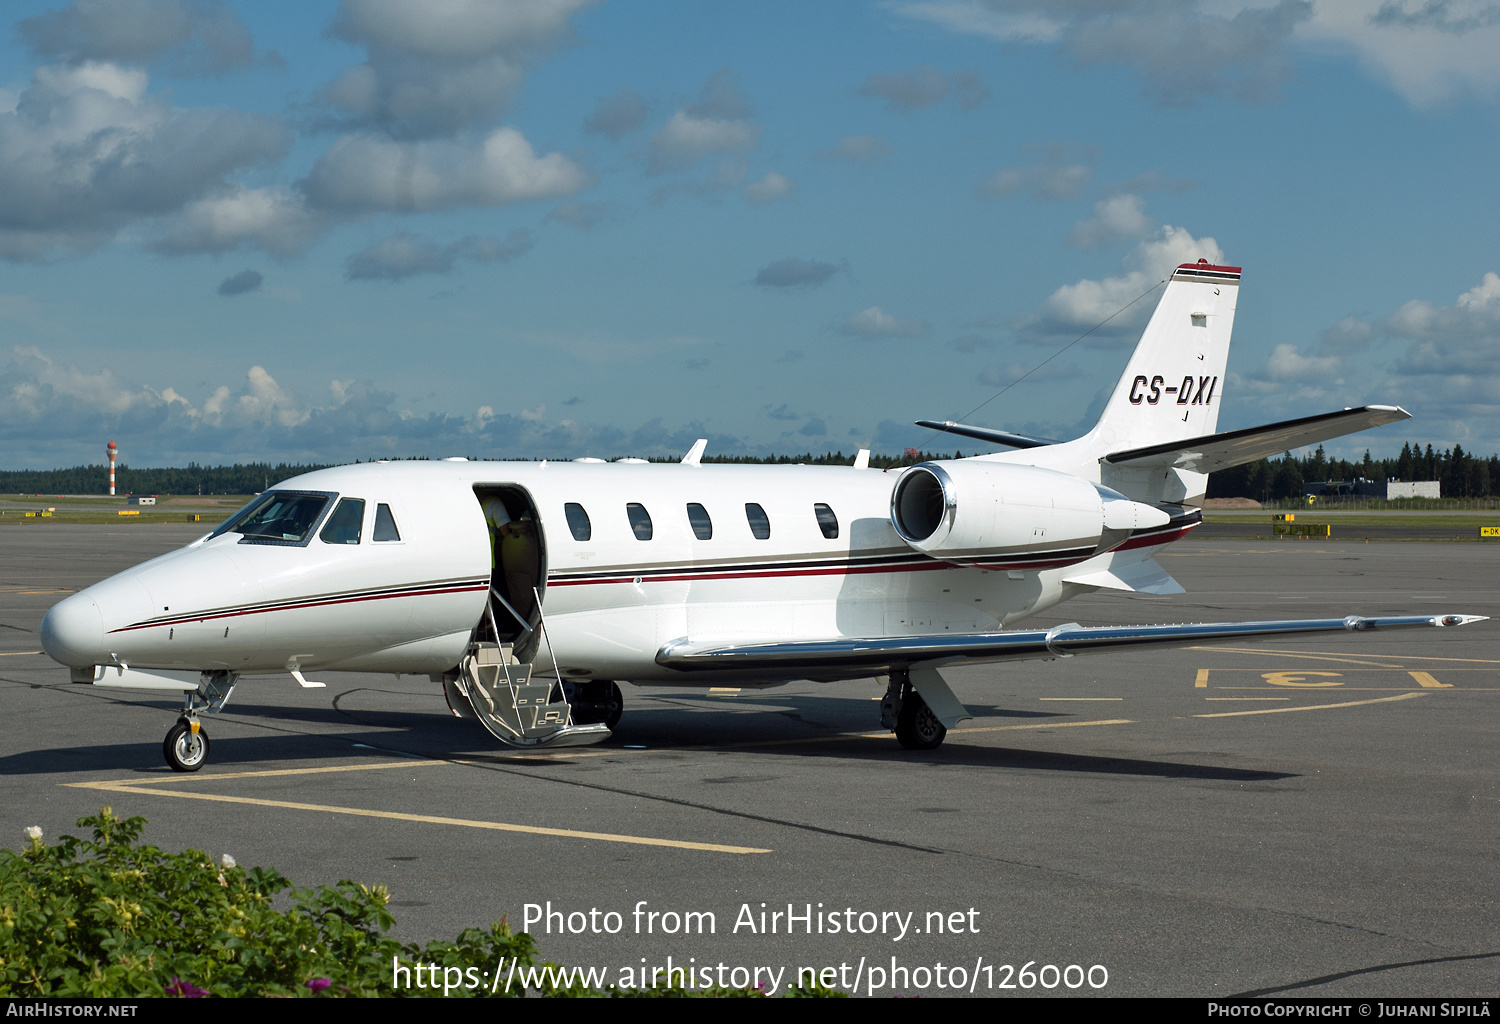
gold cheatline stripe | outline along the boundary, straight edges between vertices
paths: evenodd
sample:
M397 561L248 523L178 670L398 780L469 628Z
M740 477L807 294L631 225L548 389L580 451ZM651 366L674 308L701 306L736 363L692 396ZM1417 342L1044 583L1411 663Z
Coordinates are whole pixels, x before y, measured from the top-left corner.
M1404 693L1394 696L1349 702L1330 704L1254 710L1205 714L1199 714L1191 717L1224 717L1288 712L1349 707L1384 702L1405 700L1410 698L1426 696L1425 692L1418 691Z
M357 808L210 794L165 791L121 783L66 783L69 787L230 803L435 824L448 825L539 835L712 852L739 854L770 853L770 849L743 847L561 829Z

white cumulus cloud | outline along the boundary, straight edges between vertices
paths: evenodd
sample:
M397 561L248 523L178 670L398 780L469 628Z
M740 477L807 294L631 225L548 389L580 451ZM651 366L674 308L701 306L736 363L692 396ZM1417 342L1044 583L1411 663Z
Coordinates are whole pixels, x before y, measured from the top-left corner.
M1150 233L1155 224L1144 212L1144 200L1138 194L1120 194L1105 198L1094 205L1091 217L1074 225L1070 233L1070 241L1076 246L1083 248L1103 248L1121 241L1140 238Z
M789 197L795 190L795 183L777 172L769 172L760 180L748 183L743 188L743 193L747 201L754 205L765 205Z
M873 306L852 315L838 327L838 332L847 336L868 338L887 337L915 338L924 335L928 329L928 325L920 319L900 319L885 312L880 306Z
M652 135L650 142L649 171L656 173L688 169L709 155L743 152L758 146L762 128L753 119L753 110L738 89L731 72L724 70L713 75L704 86L698 100L675 111L664 126Z
M1074 334L1097 327L1095 335L1103 341L1107 336L1131 332L1150 312L1155 303L1142 301L1148 291L1167 278L1178 265L1204 259L1213 264L1224 264L1225 257L1217 242L1212 237L1196 238L1186 229L1166 225L1139 242L1123 260L1121 272L1098 280L1086 279L1058 288L1036 312L1018 321L1015 326L1021 333L1035 337Z
M13 110L0 114L0 258L38 260L87 251L111 239L118 231L136 221L176 214L196 199L229 191L226 174L280 159L290 142L284 127L274 119L240 111L173 107L149 94L146 71L109 63L40 66Z
M476 143L457 141L401 142L379 135L344 136L317 160L303 187L314 207L341 212L406 211L421 212L467 206L497 206L515 202L557 198L577 192L590 182L587 173L559 152L538 156L529 141L517 130L503 126Z

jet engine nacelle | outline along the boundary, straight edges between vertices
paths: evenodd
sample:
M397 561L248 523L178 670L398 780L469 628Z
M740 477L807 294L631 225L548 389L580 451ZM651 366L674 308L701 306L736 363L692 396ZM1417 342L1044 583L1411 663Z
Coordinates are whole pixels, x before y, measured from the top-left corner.
M1134 531L1168 524L1168 513L1072 475L1035 467L1003 463L964 460L913 465L900 476L892 492L891 520L897 532L913 549L954 564L992 568L1046 568L1081 561L1123 544Z

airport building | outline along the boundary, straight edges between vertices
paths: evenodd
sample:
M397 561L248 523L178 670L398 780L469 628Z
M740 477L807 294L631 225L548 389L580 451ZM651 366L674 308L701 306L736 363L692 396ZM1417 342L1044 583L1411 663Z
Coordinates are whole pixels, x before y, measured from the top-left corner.
M1412 482L1395 480L1373 481L1361 478L1353 481L1338 481L1310 482L1304 484L1304 496L1331 499L1366 499L1387 500L1401 498L1441 498L1439 481Z

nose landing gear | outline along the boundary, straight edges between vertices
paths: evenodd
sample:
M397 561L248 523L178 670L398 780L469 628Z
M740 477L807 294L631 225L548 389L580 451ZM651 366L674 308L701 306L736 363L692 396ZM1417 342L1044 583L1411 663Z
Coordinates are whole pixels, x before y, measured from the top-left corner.
M164 759L172 770L178 772L196 772L206 763L210 749L209 739L199 720L199 712L214 714L220 711L230 697L237 678L227 671L202 671L197 689L184 691L183 713L166 735L163 744Z
M206 762L210 747L209 737L196 719L190 719L184 714L168 732L163 743L163 752L168 765L176 772L195 772Z

